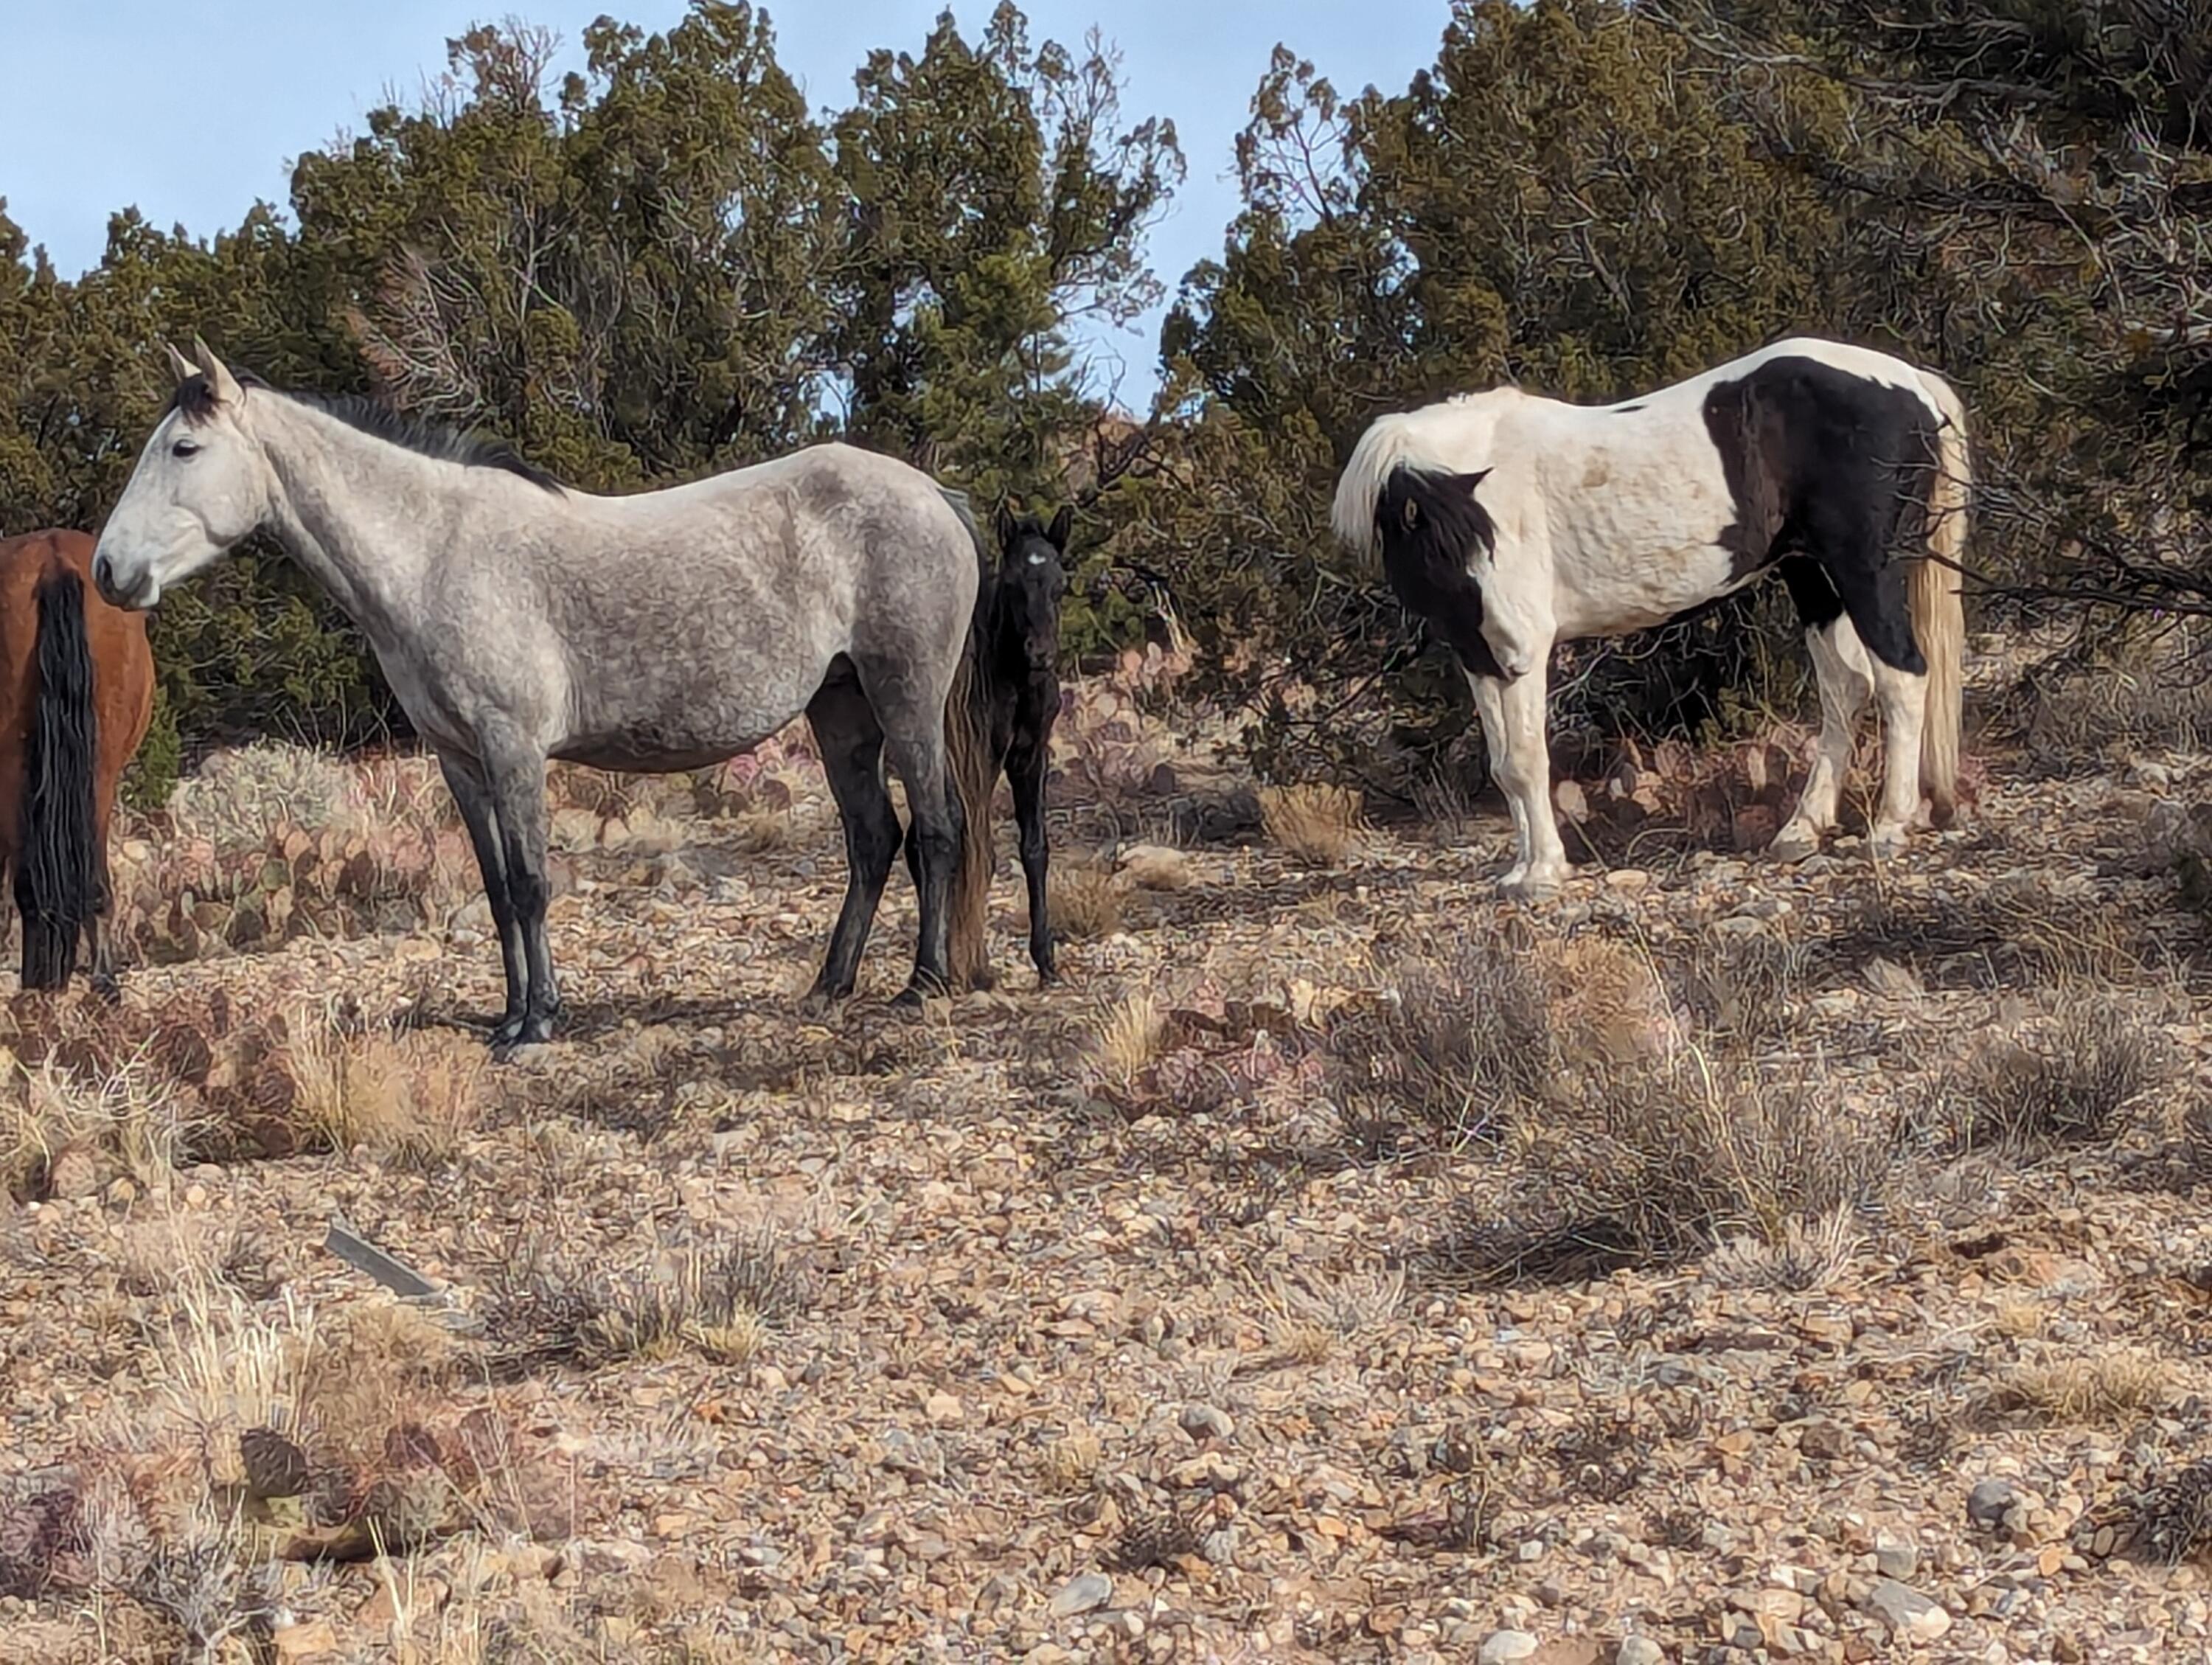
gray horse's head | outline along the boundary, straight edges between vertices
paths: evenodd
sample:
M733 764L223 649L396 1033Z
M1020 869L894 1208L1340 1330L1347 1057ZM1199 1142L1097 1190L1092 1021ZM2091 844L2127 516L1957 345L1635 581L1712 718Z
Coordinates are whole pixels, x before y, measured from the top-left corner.
M246 421L247 388L197 338L195 362L166 348L178 384L169 405L152 433L99 538L94 562L94 580L112 605L135 609L153 607L165 590L212 562L262 526L270 513L276 485L264 450L254 439Z

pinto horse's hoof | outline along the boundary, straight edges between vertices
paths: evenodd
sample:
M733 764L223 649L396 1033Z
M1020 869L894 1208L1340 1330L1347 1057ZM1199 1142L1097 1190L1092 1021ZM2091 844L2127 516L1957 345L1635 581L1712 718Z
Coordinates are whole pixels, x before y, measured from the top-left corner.
M1564 887L1564 880L1556 876L1542 873L1531 873L1510 878L1500 882L1498 893L1504 900L1532 905L1554 900L1559 896Z

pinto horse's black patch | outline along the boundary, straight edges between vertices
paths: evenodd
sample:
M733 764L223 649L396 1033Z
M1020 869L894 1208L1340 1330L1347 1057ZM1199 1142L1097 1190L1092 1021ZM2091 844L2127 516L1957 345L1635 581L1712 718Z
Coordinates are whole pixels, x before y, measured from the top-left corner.
M1459 474L1400 465L1387 478L1376 502L1376 526L1386 576L1402 605L1425 621L1451 646L1470 673L1498 679L1503 673L1480 630L1484 615L1482 592L1468 568L1474 554L1495 550L1496 525L1474 493L1490 470Z
M1741 580L1778 562L1806 628L1820 629L1846 613L1868 650L1893 669L1917 675L1928 669L1911 623L1902 556L1927 547L1929 501L1940 466L1938 417L1923 398L1808 357L1791 355L1766 360L1741 377L1714 385L1703 404L1705 423L1721 461L1736 517L1717 540L1732 556L1732 576Z

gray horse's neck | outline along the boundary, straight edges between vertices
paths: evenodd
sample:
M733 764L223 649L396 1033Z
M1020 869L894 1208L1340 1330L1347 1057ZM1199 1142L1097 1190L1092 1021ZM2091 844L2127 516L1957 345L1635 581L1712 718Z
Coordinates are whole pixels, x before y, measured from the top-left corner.
M461 525L468 500L460 491L441 491L437 473L458 469L362 434L307 404L263 395L252 421L279 485L270 529L295 561L373 641L386 645L405 634L398 621L413 614L408 599L418 592L437 550L468 548Z

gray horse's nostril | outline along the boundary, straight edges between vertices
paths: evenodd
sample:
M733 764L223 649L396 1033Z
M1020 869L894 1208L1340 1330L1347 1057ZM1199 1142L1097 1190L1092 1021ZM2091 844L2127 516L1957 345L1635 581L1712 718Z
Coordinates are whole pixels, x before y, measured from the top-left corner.
M96 586L104 596L112 598L113 592L112 562L104 554L95 557L93 574Z

